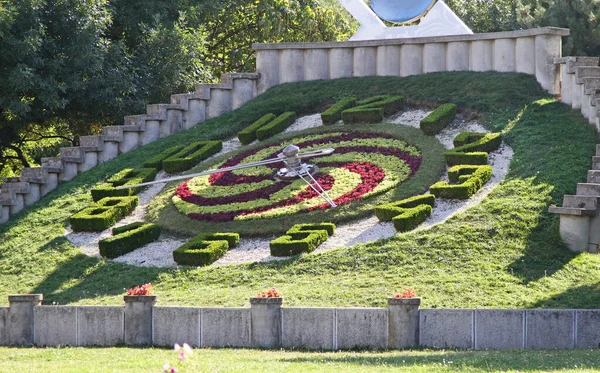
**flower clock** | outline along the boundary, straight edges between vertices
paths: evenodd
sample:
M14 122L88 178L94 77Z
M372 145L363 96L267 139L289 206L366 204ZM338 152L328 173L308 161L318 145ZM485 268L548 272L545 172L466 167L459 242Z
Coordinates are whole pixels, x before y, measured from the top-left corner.
M310 163L319 167L316 179L337 206L345 205L386 192L396 187L416 172L421 164L421 153L418 148L391 134L366 131L332 131L295 137L275 144L265 145L236 154L212 168L224 168L274 158L289 143L296 144L303 152L335 147L335 152L329 155L310 159ZM296 214L303 214L331 208L320 196L301 180L279 181L272 176L282 164L260 166L194 178L178 185L172 198L172 202L179 212L193 220L206 222L257 221Z

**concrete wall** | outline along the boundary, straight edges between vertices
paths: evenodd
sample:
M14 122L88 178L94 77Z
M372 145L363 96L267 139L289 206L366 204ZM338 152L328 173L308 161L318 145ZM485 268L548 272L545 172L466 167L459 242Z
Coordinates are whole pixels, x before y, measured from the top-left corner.
M125 306L41 306L41 295L10 296L10 307L0 307L0 345L81 346L149 345L166 346L187 343L195 347L238 347L301 348L325 350L409 348L418 346L466 349L563 349L600 347L600 310L502 309L419 309L420 299L390 299L387 308L330 308L282 307L282 299L251 298L251 308L211 308L155 306L156 297L125 297Z
M259 94L276 85L284 83L317 79L332 79L346 77L377 76L404 76L443 71L483 71L520 72L534 75L542 87L552 94L558 94L560 90L560 68L554 64L554 59L561 56L562 37L570 34L567 29L547 27L544 28L506 32L438 37L428 37L325 43L300 43L252 44L257 54L257 72L262 75L257 87Z

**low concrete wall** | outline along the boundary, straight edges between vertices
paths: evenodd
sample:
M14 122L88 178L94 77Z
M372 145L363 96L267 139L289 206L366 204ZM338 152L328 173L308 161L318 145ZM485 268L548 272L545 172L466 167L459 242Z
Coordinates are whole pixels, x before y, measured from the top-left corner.
M125 306L40 306L42 295L10 296L10 307L0 307L0 345L77 346L153 345L162 346L187 343L195 347L222 347L301 348L325 350L409 348L419 346L467 349L563 349L600 347L600 310L564 310L536 309L532 310L488 309L419 309L420 299L389 299L387 308L330 308L282 307L282 298L251 298L251 308L212 308L155 306L156 297L125 297Z
M257 54L257 72L262 74L257 86L259 94L276 85L291 82L319 79L332 79L346 77L375 76L406 76L432 72L451 71L482 71L521 72L534 75L543 88L552 94L558 94L560 90L560 72L553 60L561 55L562 37L569 35L569 30L551 27L535 29L494 33L433 37L323 43L298 43L252 44Z

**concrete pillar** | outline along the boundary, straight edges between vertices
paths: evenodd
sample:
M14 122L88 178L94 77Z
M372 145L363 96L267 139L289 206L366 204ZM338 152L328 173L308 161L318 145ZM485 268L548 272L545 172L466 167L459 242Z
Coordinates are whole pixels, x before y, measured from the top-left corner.
M119 143L119 153L125 153L129 151L133 150L139 147L139 136L138 132L132 131L126 131L128 132L123 132L123 141Z
M446 57L446 61L447 71L468 71L470 67L470 42L449 42L447 45Z
M188 104L188 110L183 113L184 125L184 129L189 129L200 123L204 122L206 119L206 101L199 99L189 99ZM234 87L234 97L236 91ZM234 107L235 105L235 97L234 99ZM235 81L234 86L235 88Z
M423 73L423 45L417 44L406 44L401 46L400 63L400 76L404 77L405 76L418 75Z
M516 63L515 58L516 49L515 48L515 39L496 39L494 42L494 49L493 53L494 57L493 70L500 72L514 72Z
M119 153L119 142L109 141L104 143L104 147L102 152L98 155L102 160L102 162L106 162L113 159L117 157Z
M409 298L405 299L393 298L388 298L388 348L397 349L419 346L419 307L421 302L421 298Z
M377 47L356 47L353 51L353 77L372 76L376 76L377 64Z
M30 183L30 192L24 195L24 200L25 206L29 206L39 201L40 197L40 184L32 183Z
M231 109L235 110L242 106L247 102L253 99L256 95L256 79L246 79L243 78L239 79L233 79L233 90L231 94L232 103L231 104ZM192 124L188 128L189 122L186 126L186 129L195 126L196 124L205 121L202 119L198 119ZM327 75L326 77L320 79L327 79Z
M597 253L600 246L600 216L596 215L590 217L589 229L588 248L588 252L593 253Z
M563 241L570 250L576 252L587 252L588 249L590 221L588 216L561 214L560 217L560 234Z
M94 167L98 164L98 152L90 151L84 153L84 162L82 163L77 164L77 167L78 173L84 172Z
M517 38L515 47L516 51L516 71L519 72L528 74L535 75L535 37L523 37L521 38Z
M582 100L583 84L579 84L575 83L573 86L572 95L572 108L575 109L580 109ZM575 82L575 77L572 77L573 81ZM573 76L575 76L574 73Z
M558 68L554 63L554 58L561 57L562 43L561 35L537 35L535 38L536 78L540 85L550 93L554 95L559 93L560 85L560 77Z
M10 218L10 210L9 206L1 206L0 204L0 224L3 224L7 222Z
M348 77L352 77L353 67L353 50L350 48L334 48L329 50L329 69L330 79L344 78Z
M45 184L41 184L40 189L40 196L43 197L53 190L58 186L58 182L59 176L57 173L48 173L47 175Z
M153 307L156 302L156 296L124 296L125 305L124 312L124 343L127 345L147 345L152 344L152 311Z
M251 347L260 347L273 348L281 346L281 310L282 298L250 298L251 310Z
M591 103L590 100L590 95L586 95L585 92L585 86L583 83L580 87L581 94L580 92L581 101L580 99L581 105L581 112L583 116L589 120L589 115Z
M8 341L10 345L31 345L34 341L34 307L40 306L43 298L43 294L28 294L24 295L8 295L9 301L8 321L6 330L8 335Z
M146 120L145 125L145 130L142 135L142 146L153 142L160 138L160 121L156 120Z
M219 116L224 113L231 111L231 89L211 88L210 99L207 103L208 118L214 118Z
M183 120L182 111L180 110L171 110L167 109L167 121L170 133L170 134L174 134L179 132L182 129L183 125Z
M564 63L560 65L561 67L561 101L568 105L572 105L573 99L573 90L574 86L575 74L567 74L567 65L568 64Z
M377 48L377 70L376 72L377 76L400 76L400 60L401 46L381 46Z
M62 181L69 181L73 179L77 174L78 173L77 168L77 163L68 162L64 162L63 169L61 173L60 172L59 180Z
M437 72L441 72L446 71L446 43L429 43L424 45L423 50L423 73Z
M329 75L329 53L327 49L308 49L304 51L304 81L317 80L324 80L328 79Z
M14 204L10 206L10 214L13 215L18 213L24 209L25 205L24 199L24 195L22 194L15 193L14 198L13 200Z
M283 49L280 54L280 83L284 83L302 81L304 80L304 61L303 50L299 49Z
M493 41L489 40L480 40L478 41L474 41L471 43L470 54L470 70L480 72L493 70Z
M258 94L262 94L268 89L276 85L280 84L279 79L279 72L280 68L279 63L279 50L258 50L256 60L256 71L261 74L257 86Z

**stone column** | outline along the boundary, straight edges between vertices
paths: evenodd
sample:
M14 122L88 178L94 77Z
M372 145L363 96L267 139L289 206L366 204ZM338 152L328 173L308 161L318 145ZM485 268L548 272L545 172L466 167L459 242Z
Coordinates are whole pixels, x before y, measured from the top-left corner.
M43 298L43 294L27 294L25 295L9 295L9 308L6 329L8 336L8 343L11 345L31 345L34 341L34 307L40 306Z
M126 296L123 297L125 302L124 317L124 343L127 345L148 345L152 344L152 311L153 307L156 302L156 296Z
M388 326L389 330L388 337L388 348L399 349L409 347L414 347L419 345L419 307L421 302L421 298L388 298Z
M282 298L250 298L251 310L251 347L263 347L272 348L281 346L281 307L283 300Z

